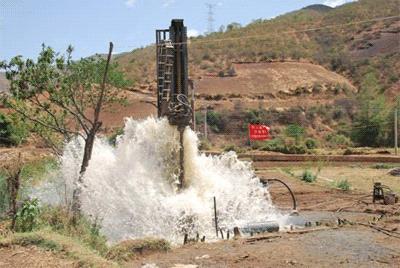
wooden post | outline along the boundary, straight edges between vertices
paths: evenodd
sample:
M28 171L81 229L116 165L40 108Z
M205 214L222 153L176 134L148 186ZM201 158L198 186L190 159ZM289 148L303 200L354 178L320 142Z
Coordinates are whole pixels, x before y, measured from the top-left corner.
M398 155L398 108L396 108L394 114L394 141L395 151L395 155Z
M217 213L216 202L216 198L214 195L213 199L214 203L214 218L215 224L216 236L218 239L218 224Z
M205 109L204 122L204 137L207 141L207 135L208 137L207 131L208 133L207 126L207 108Z

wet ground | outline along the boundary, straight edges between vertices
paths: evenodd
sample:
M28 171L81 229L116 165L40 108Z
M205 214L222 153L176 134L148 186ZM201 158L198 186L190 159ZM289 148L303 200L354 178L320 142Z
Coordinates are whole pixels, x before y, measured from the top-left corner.
M350 191L344 191L317 184L307 184L294 177L275 170L259 170L258 175L267 178L275 177L281 179L291 187L296 196L300 216L289 217L287 226L294 225L294 230L290 231L290 226L286 232L272 233L251 237L242 237L237 240L222 241L206 244L200 243L178 247L167 253L160 253L144 256L132 262L126 264L126 267L186 267L190 268L199 267L228 267L239 268L250 267L254 268L273 267L400 267L400 204L388 206L372 203L371 193L357 189ZM292 203L285 188L271 185L270 192L275 204L281 208L290 211ZM380 227L391 232L378 231ZM311 227L304 227L305 223L311 223Z
M185 246L164 254L154 254L127 264L126 267L140 267L146 264L151 264L155 267L173 267L179 265L194 265L191 267L288 267L397 267L400 262L400 248L398 244L399 240L394 238L388 237L365 228L355 227L343 227L338 229L326 229L304 233L281 233L247 239L241 239L234 241L226 241L209 244L199 244Z
M279 178L289 185L293 190L297 200L299 216L289 217L287 223L288 228L283 232L256 235L252 237L244 236L238 239L222 240L212 243L200 243L178 246L166 253L154 253L144 254L127 263L123 264L124 267L169 268L198 268L203 267L212 268L227 267L231 268L298 267L400 267L400 204L391 205L387 206L379 203L373 204L371 194L363 188L357 188L347 191L335 189L324 183L306 184L294 176L287 174L276 169L258 170L258 175L267 178ZM45 252L34 247L24 248L18 247L0 249L0 267L73 267L74 264L50 252ZM270 186L271 199L281 209L290 211L292 207L292 202L286 189L277 184ZM371 187L366 184L365 189ZM400 178L391 178L396 181Z

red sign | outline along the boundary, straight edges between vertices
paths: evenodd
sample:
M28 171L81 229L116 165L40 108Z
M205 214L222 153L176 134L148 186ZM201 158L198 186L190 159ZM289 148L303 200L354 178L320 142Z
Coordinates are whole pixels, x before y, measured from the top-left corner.
M270 129L268 126L259 124L249 124L248 126L249 132L249 136L250 140L266 140L270 139Z

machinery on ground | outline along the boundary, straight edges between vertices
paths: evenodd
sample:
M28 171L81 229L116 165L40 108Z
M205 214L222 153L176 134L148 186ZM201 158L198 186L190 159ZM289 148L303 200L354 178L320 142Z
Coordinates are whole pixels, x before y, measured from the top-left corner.
M179 182L178 189L185 188L184 167L184 158L183 137L184 129L192 124L193 111L188 99L188 61L187 38L187 31L182 19L173 19L169 29L156 30L156 46L157 50L156 54L157 66L157 101L158 117L167 117L171 125L177 126L180 133L180 167Z

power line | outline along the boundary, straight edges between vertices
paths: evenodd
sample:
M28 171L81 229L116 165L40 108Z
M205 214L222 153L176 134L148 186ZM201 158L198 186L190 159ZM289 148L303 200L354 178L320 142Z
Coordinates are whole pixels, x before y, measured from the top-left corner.
M392 16L372 18L367 20L355 21L347 23L341 24L335 24L318 27L312 28L307 28L299 30L294 30L277 32L265 34L250 35L237 37L220 38L204 40L192 40L194 41L188 40L187 42L175 43L171 43L177 45L181 44L185 44L192 45L206 43L220 42L240 40L246 39L261 38L266 38L278 35L287 34L304 33L318 31L326 29L342 28L342 27L362 24L370 22L376 22L394 19L399 19L400 15ZM119 48L138 48L135 46L122 46ZM362 40L362 38L357 39L352 40Z
M298 30L294 30L278 32L271 33L265 34L250 35L246 36L232 37L215 39L205 40L197 40L192 42L190 41L182 43L174 43L178 45L181 44L195 44L206 43L217 42L232 41L237 40L250 39L264 37L270 37L274 35L289 34L300 33L304 33L322 30L327 29L339 28L347 26L362 24L370 22L376 22L388 20L393 19L400 18L400 14L396 16L393 16L373 18L367 20L348 22L350 23L328 25L319 27L309 28Z

